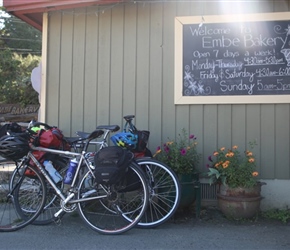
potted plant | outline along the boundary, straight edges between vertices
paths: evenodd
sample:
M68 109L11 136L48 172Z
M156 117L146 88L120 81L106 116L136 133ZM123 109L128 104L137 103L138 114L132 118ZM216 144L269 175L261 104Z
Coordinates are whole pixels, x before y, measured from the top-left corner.
M200 192L199 173L197 167L200 161L201 155L197 151L197 138L192 134L188 135L187 131L183 128L178 135L175 141L169 138L167 142L164 143L162 147L160 145L153 157L169 166L177 175L180 181L181 187L181 199L180 203L179 208L184 208L190 206L196 199L198 192Z
M249 144L251 150L245 150L243 154L239 153L238 146L234 146L230 149L222 147L213 153L213 156L209 156L210 163L208 166L208 173L210 184L219 184L219 191L217 195L218 205L220 209L227 217L231 217L236 219L243 218L251 218L259 211L261 198L260 192L262 183L257 180L258 173L256 170L256 161L252 151L251 151L256 143L251 141Z

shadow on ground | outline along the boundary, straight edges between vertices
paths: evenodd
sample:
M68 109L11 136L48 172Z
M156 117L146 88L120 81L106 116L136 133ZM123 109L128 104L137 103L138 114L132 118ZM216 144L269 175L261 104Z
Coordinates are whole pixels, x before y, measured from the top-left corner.
M289 220L285 223L280 220L276 219L271 219L266 217L261 213L257 214L256 216L251 219L245 219L237 220L230 218L225 217L218 208L213 206L208 206L210 207L205 207L201 208L200 215L198 218L196 215L194 207L190 207L185 209L179 210L178 209L172 219L172 223L185 223L191 221L214 224L221 224L242 225L290 225L290 221Z

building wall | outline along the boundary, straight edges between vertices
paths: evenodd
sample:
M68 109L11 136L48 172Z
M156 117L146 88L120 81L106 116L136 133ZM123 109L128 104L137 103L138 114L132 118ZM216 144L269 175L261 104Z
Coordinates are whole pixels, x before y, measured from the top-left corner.
M206 104L174 105L174 17L179 16L199 16L243 13L284 12L289 10L290 1L261 0L238 3L205 1L177 2L141 2L75 9L52 12L48 13L47 58L46 97L45 118L48 123L58 125L66 135L73 135L76 130L92 131L97 125L110 124L124 125L123 115L135 114L137 128L151 131L149 147L152 151L169 137L173 139L183 127L197 137L198 149L203 156L200 166L201 170L206 170L207 158L217 147L238 145L242 151L250 141L256 140L258 145L255 149L260 175L263 180L287 180L288 186L290 177L289 158L290 142L289 138L290 116L290 104Z

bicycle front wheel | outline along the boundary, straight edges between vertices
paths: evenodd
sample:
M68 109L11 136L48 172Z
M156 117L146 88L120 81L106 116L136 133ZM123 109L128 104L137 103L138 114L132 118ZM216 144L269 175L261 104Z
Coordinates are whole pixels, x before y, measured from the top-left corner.
M145 213L138 224L139 227L146 228L153 228L158 226L164 223L170 219L174 214L177 209L180 202L180 194L181 190L180 183L176 174L170 167L163 163L154 159L148 158L136 158L136 161L141 168L145 173L149 187L149 202L148 207Z
M16 162L12 162L7 160L1 160L0 165L0 232L6 232L15 231L24 227L30 224L37 218L43 207L45 202L45 193L46 191L43 179L35 168L29 167L26 168L33 177L26 175L23 170L21 175L15 183L12 189L10 189L10 182L11 176L14 170L18 167ZM25 207L28 211L21 210L21 207ZM27 205L20 205L24 203Z
M55 219L54 215L60 208L60 199L56 192L49 183L48 181L43 178L46 186L46 201L44 207L38 217L34 220L32 224L37 225L46 225L51 223L55 221ZM64 178L67 168L67 164L64 160L58 159L56 159L52 161L52 163L59 172ZM10 184L10 188L11 190L16 182L17 184L17 180L22 176L23 170L23 169L27 167L25 165L20 168L16 168L13 173L11 179ZM19 206L24 205L23 209L19 211L26 211L26 208L27 204L23 203L25 204L19 204ZM63 187L63 182L60 182L58 185L61 190ZM35 185L35 182L27 182L26 185Z
M130 173L130 180L129 182L125 176L119 183L112 185L103 185L96 182L89 171L87 172L80 183L78 194L78 199L88 199L85 201L78 203L78 206L80 214L83 219L89 227L98 232L104 234L122 234L135 226L143 215L147 207L149 194L147 182L143 172L136 163L131 163L128 169L128 173Z

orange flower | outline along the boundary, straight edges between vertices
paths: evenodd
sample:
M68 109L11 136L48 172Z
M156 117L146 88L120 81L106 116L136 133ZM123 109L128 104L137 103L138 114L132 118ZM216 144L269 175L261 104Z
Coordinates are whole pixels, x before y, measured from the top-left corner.
M234 152L230 151L224 155L227 157L233 157L235 155Z
M227 153L225 156L228 157L233 157L234 155L234 153L232 152Z
M227 161L222 164L223 168L227 168L228 167L230 162L228 161Z
M250 158L248 161L251 163L252 163L256 160L254 158Z
M252 173L252 177L253 176L255 177L259 175L257 171L256 171Z
M231 148L236 149L239 147L236 145L235 145Z
M219 154L216 150L213 154L215 156L217 156Z
M172 142L167 142L166 145L170 145L174 143Z
M224 163L221 161L217 163L213 166L215 166L217 168Z
M247 156L252 156L254 154L252 152L248 151L246 152Z
M225 149L225 147L220 148L221 151L224 151Z
M154 157L163 151L160 149L158 150L157 150L155 154L152 156Z

